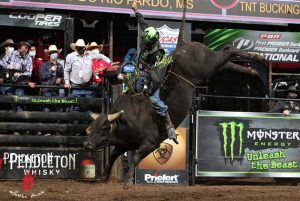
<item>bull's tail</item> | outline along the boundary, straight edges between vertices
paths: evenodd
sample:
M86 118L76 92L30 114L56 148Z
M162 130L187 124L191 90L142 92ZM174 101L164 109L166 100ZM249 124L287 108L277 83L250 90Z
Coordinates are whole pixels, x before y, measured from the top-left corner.
M182 21L179 34L178 39L177 45L176 48L181 46L185 43L184 40L184 31L186 19L186 14L187 0L184 0L184 5L183 14Z

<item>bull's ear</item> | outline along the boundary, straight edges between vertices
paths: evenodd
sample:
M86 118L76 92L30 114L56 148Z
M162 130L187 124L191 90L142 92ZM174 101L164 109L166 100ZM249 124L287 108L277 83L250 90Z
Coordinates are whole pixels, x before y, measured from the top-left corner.
M100 117L100 114L95 113L91 112L89 114L92 119L95 120L99 117Z
M117 120L121 117L124 112L124 110L120 110L122 111L113 114L109 114L108 116L108 120L109 122L113 122Z

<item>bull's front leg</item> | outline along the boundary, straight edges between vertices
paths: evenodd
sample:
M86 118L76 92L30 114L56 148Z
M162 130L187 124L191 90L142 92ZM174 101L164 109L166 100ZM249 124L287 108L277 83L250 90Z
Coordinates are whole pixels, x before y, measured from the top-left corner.
M231 57L236 56L240 56L247 59L259 61L264 62L267 60L262 56L258 54L255 54L249 53L243 50L238 49L230 45L226 45L221 51L223 51L225 54L229 54L230 56Z
M107 165L105 166L104 173L101 179L102 182L106 182L109 179L113 165L115 161L121 154L125 153L126 150L122 148L116 146L113 151L112 151L110 155L110 159Z
M149 154L157 148L157 146L156 144L152 144L151 141L147 140L145 140L136 151L133 156L130 164L129 169L125 176L124 181L124 188L126 189L130 188L133 184L133 177L135 168L141 161L143 159Z

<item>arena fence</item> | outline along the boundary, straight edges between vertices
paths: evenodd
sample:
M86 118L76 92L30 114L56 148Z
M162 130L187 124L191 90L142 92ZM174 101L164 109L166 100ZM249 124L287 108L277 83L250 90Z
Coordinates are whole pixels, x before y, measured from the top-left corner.
M67 89L66 95L61 97L25 96L10 96L4 95L0 96L0 180L15 179L22 179L25 174L30 174L42 179L61 178L86 179L93 180L100 179L103 172L104 165L109 158L108 156L109 148L91 152L83 149L83 142L86 138L86 134L85 130L92 121L87 111L100 112L106 113L109 109L110 93L105 86L101 87L71 88L78 90L82 89L87 90L101 90L101 96L96 98L75 98L70 96ZM25 110L21 112L14 112L10 110L12 105L21 105ZM54 88L64 90L63 87L38 85L32 90L37 90L44 88ZM25 85L8 85L1 85L1 87L22 87L26 90L33 91ZM80 112L72 112L72 107L81 107ZM42 111L44 107L49 107L51 111L46 113Z

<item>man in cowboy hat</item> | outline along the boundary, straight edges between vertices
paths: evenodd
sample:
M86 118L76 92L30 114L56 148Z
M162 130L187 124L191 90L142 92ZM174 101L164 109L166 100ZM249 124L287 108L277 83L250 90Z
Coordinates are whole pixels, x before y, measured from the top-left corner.
M88 47L83 39L78 39L75 44L75 51L67 55L66 60L64 71L64 74L65 88L71 88L72 86L79 87L85 87L91 85L92 69L92 60L94 59L98 59L103 60L108 63L111 64L111 60L102 54L92 54L91 51L86 51L87 46ZM91 97L93 93L92 91L83 89L81 90L72 90L71 96L75 97Z
M5 55L7 55L11 54L14 50L15 43L14 42L12 39L7 39L7 40L1 43L0 46L1 51L4 47L4 52L0 57L1 60Z
M90 51L93 58L92 61L92 82L98 84L103 82L103 75L105 70L109 67L109 63L108 63L102 59L98 59L94 58L98 55L99 55L103 48L103 44L99 45L95 42L93 42L88 46L87 50ZM110 60L106 56L102 54L103 57L106 57L106 60Z
M63 67L58 61L57 63L58 55L61 53L62 49L57 49L57 45L50 45L48 49L45 50L45 53L49 55L50 59L49 60L42 63L39 76L41 84L45 85L49 85L53 86L54 85L58 85L62 84L63 74L64 74ZM46 96L58 96L58 89L49 89L45 88L44 90L43 88L41 95ZM46 107L42 110L47 112L50 111L49 107Z
M30 77L32 72L32 60L28 53L30 46L27 42L23 41L21 41L18 45L18 50L13 51L11 54L4 56L4 57L0 62L0 63L3 67L9 71L13 71L14 72L11 79L13 80L15 84L25 84L27 81L28 77ZM24 89L20 88L6 87L5 92L6 95L11 95L24 96ZM12 105L13 109L16 111L21 111L23 110L21 106Z
M299 114L300 112L300 107L299 103L293 100L288 100L286 101L278 101L271 110L270 112L277 113L281 112L285 115L287 116L292 113L297 114ZM298 99L298 91L295 86L289 86L288 90L287 91L287 99Z

